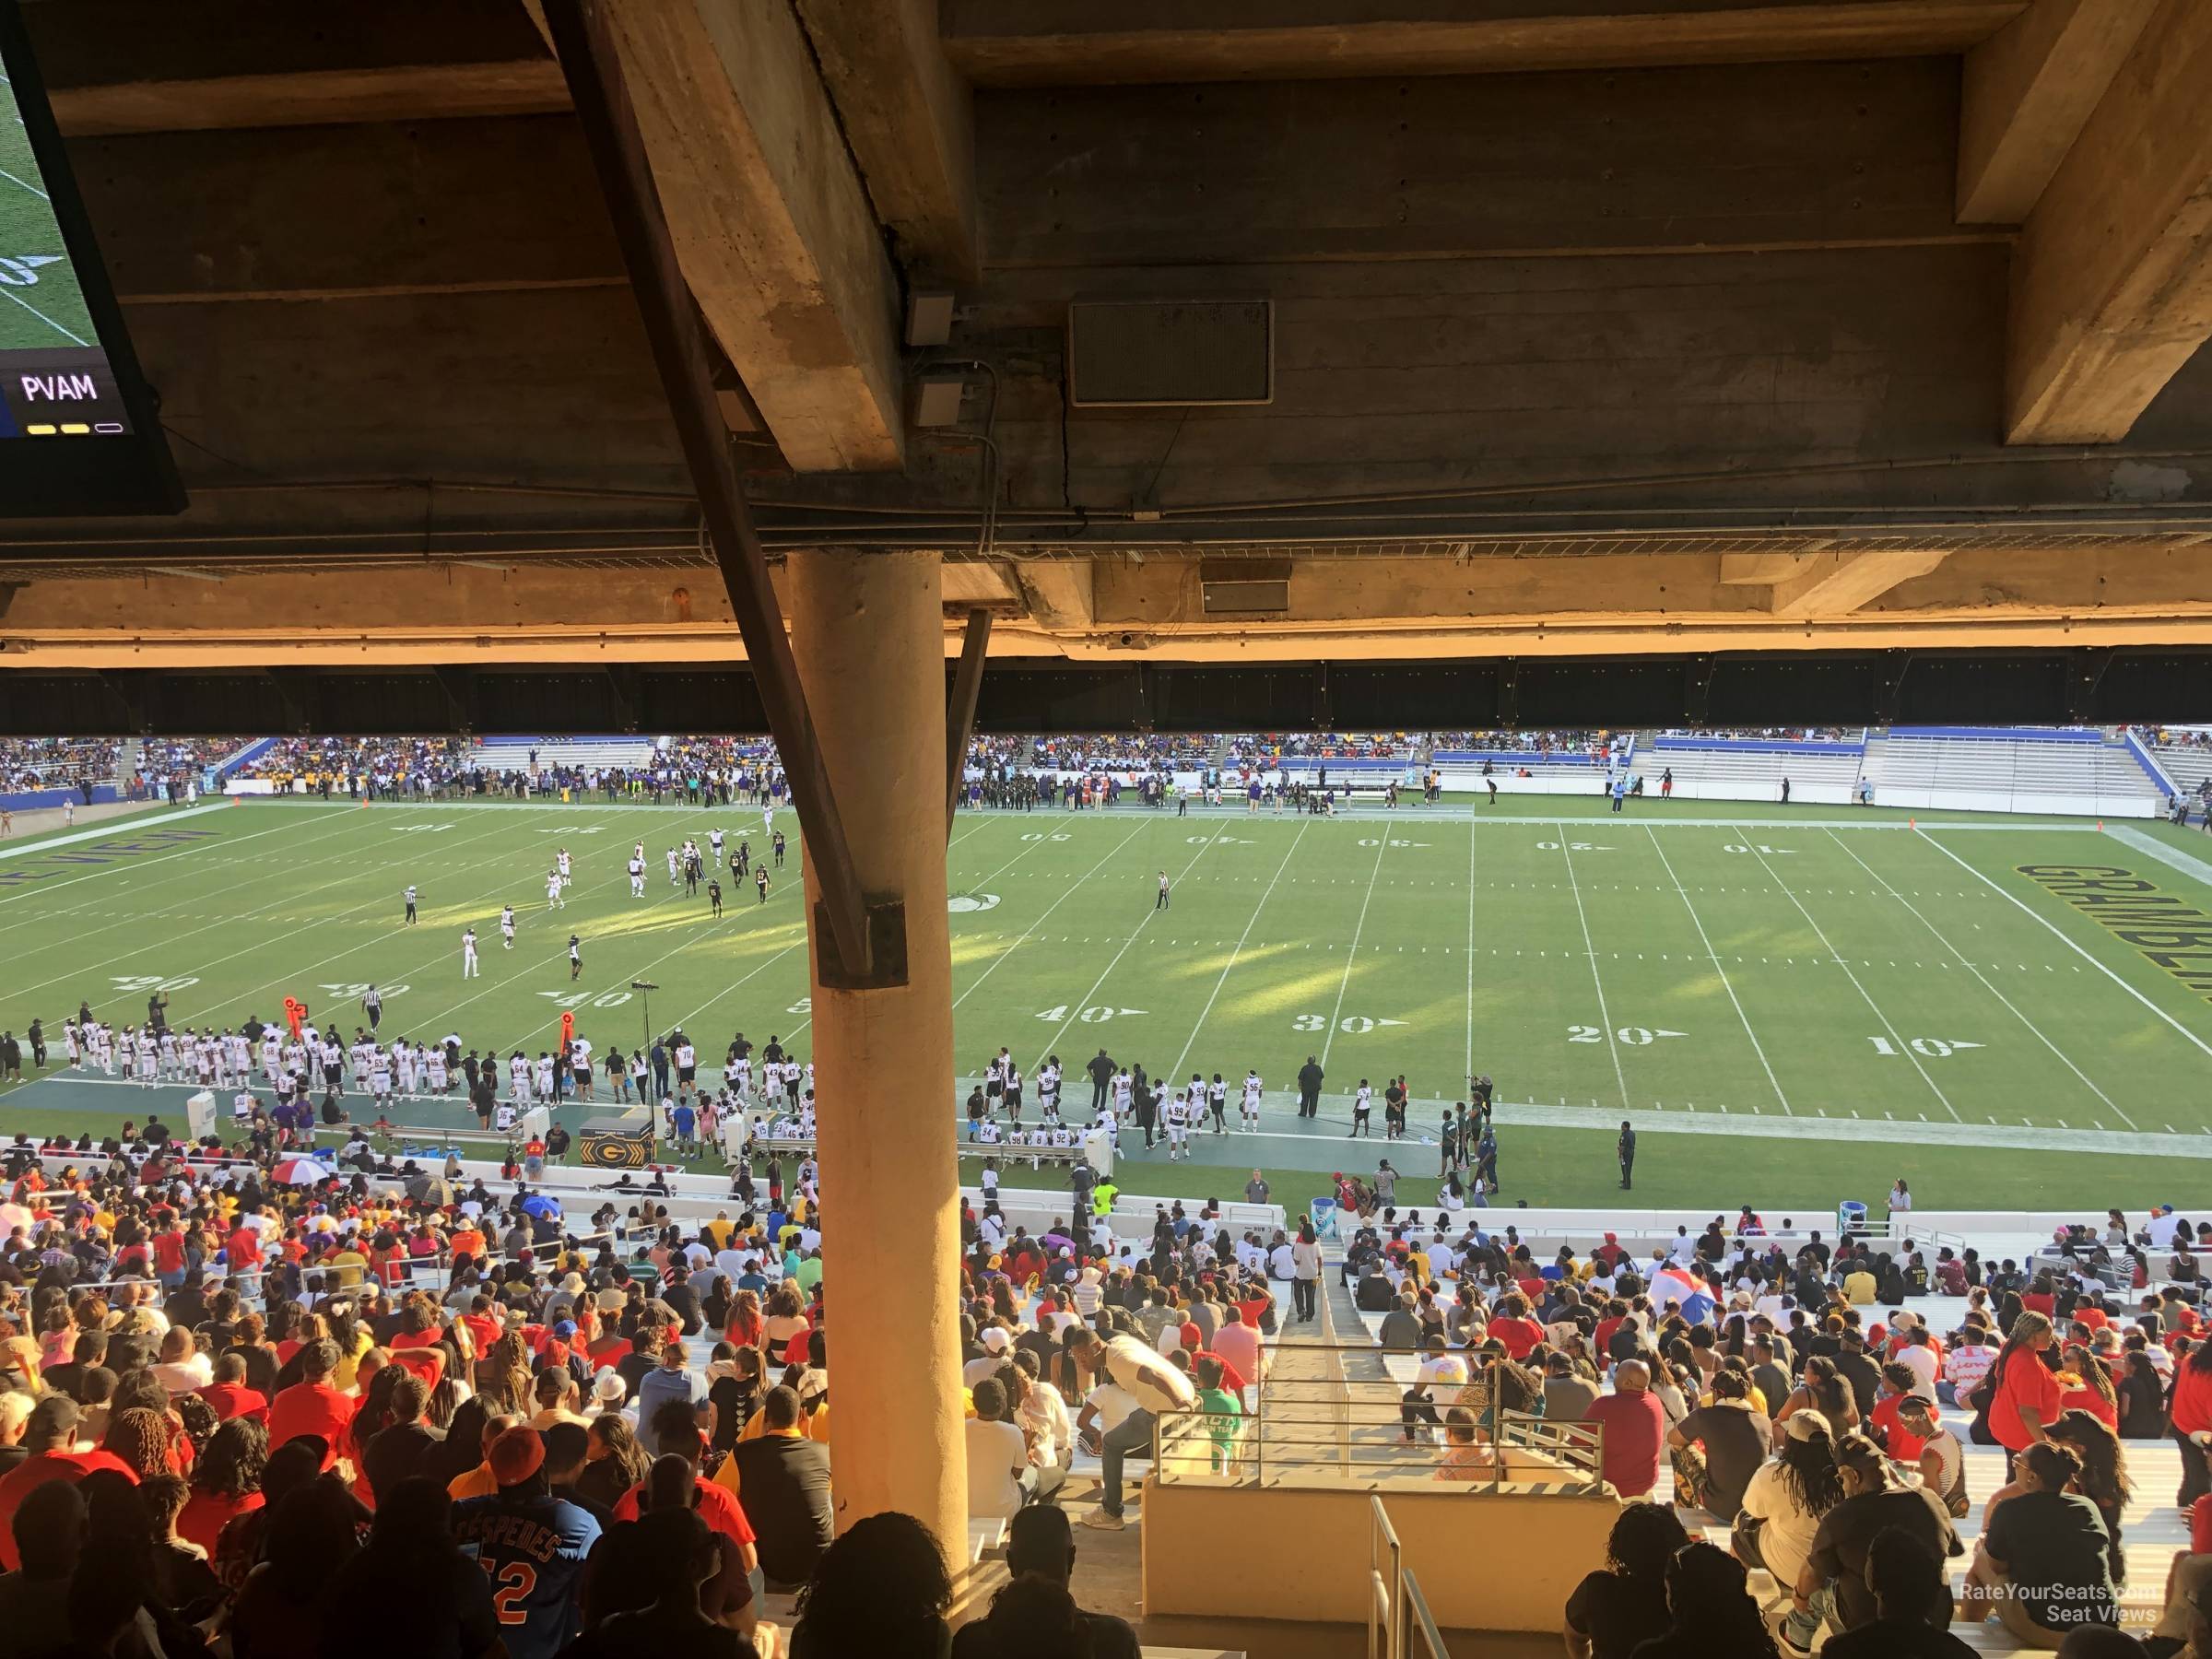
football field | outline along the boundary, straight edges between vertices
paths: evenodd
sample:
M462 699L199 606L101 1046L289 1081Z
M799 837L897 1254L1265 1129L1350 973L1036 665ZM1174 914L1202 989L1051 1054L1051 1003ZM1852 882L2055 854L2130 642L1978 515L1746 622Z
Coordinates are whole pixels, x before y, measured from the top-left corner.
M1878 1202L1900 1172L1927 1208L2180 1204L2212 1168L2212 1005L2186 979L2212 947L2184 919L2212 906L2212 844L2168 828L1771 806L1641 803L1614 817L1594 800L1506 796L1501 802L1320 818L1146 810L962 814L949 845L954 1004L960 1069L974 1074L1004 1044L1028 1073L1056 1053L1074 1108L1088 1105L1080 1067L1099 1049L1171 1080L1220 1072L1232 1086L1256 1066L1270 1091L1261 1134L1200 1137L1193 1161L1171 1167L1125 1133L1125 1190L1228 1196L1258 1166L1295 1205L1331 1171L1394 1162L1415 1204L1433 1195L1436 1122L1475 1071L1495 1079L1504 1204L1599 1203L1614 1194L1613 1138L1624 1116L1640 1131L1637 1192L1645 1202L1828 1208L1842 1197ZM396 806L256 802L159 813L0 849L0 1028L42 1018L53 1053L47 1073L0 1094L0 1130L110 1125L157 1102L126 1080L59 1074L61 1020L83 1000L118 1025L141 1019L149 990L166 991L171 1025L230 1027L296 996L350 1032L370 982L384 996L383 1034L537 1053L569 1009L602 1054L644 1035L646 979L653 1030L681 1025L712 1063L736 1031L808 1052L810 1021L797 837L765 903L729 884L722 919L667 878L665 850L716 829L766 849L757 809L480 805ZM1347 1145L1351 1089L1403 1074L1415 1104L1407 1144ZM1320 1119L1295 1116L1295 1074L1310 1053L1327 1074ZM544 878L559 846L575 861L566 909L547 911ZM415 1101L392 1115L432 1128L467 1121L449 1101ZM638 839L649 863L646 897L632 899L624 867ZM483 975L462 979L460 935L476 926ZM500 905L518 910L516 948L500 947ZM401 891L420 888L420 924L403 925ZM565 947L575 933L585 967L571 982Z

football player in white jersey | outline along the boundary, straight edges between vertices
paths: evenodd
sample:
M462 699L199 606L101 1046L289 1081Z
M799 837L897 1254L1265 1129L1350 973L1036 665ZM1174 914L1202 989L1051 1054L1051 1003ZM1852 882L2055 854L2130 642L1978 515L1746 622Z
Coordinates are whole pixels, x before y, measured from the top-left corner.
M499 924L504 948L510 950L513 948L516 928L515 912L511 904L502 907Z
M1260 1107L1263 1089L1262 1079L1254 1067L1250 1070L1242 1085L1241 1114L1242 1128L1249 1132L1257 1130L1260 1117Z
M632 898L641 898L644 896L645 881L645 865L642 856L633 855L628 865Z
M480 966L478 961L477 937L473 927L465 930L462 940L463 951L463 978L480 977Z
M571 856L565 847L556 847L556 863L558 874L564 888L572 885L572 879Z
M1182 1093L1171 1093L1164 1103L1162 1111L1169 1139L1171 1161L1188 1157L1188 1136L1191 1108L1186 1098Z
M548 871L547 878L547 897L549 909L565 908L565 902L563 898L564 877L558 869Z
M1041 1114L1047 1124L1059 1123L1062 1068L1056 1054L1049 1055L1046 1065L1038 1072L1036 1079Z
M1219 1135L1226 1133L1225 1112L1228 1087L1221 1074L1216 1073L1206 1088L1206 1102L1213 1124L1213 1133Z

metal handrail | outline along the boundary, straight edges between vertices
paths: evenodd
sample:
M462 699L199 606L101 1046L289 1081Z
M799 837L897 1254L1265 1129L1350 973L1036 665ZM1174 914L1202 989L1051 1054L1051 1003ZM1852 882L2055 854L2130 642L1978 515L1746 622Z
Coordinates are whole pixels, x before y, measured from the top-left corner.
M1371 1557L1368 1604L1368 1659L1404 1659L1405 1637L1402 1611L1405 1579L1402 1546L1381 1499L1371 1497L1370 1512Z
M1401 1619L1410 1630L1419 1630L1427 1659L1449 1659L1449 1653L1414 1572L1408 1569L1402 1573L1401 1591ZM1406 1642L1401 1641L1401 1659L1406 1659Z

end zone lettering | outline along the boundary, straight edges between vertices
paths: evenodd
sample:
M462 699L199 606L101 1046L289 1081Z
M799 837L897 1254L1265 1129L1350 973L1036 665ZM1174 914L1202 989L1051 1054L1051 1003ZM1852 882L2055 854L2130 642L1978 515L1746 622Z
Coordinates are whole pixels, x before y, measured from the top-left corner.
M94 842L87 846L36 854L18 864L12 862L0 866L0 888L30 886L82 866L104 866L139 855L172 850L176 846L219 835L218 830L194 829L170 829Z
M2212 1001L2212 915L2185 898L2161 891L2155 883L2129 869L2112 865L2030 865L2015 869L2089 917L2208 1003Z

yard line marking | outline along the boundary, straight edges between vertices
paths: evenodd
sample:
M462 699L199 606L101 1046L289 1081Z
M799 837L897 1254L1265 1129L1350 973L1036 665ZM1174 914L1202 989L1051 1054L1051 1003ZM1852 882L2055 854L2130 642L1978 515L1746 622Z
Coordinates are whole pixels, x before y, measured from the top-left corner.
M1842 959L1794 891L1782 883L1764 854L1738 825L1739 838L1748 844L1771 880L1799 910L1825 950L1833 958L1880 1022L1899 1052L1907 1057L1933 1092L1958 1123L1964 1121L1921 1063L1917 1053L1904 1041L1846 962Z
M52 979L19 988L24 994L84 975L97 975L97 970L171 947L178 941L210 930L274 918L276 913L331 888L346 885L370 873L392 869L417 854L413 848L400 857L371 865L352 864L341 876L249 909L228 914L196 927L165 935L108 958L75 966ZM260 880L258 876L201 890L177 904L125 916L119 922L73 934L72 944L120 926L130 926L163 916L182 916L182 906ZM335 921L368 906L365 902L285 932L265 935L261 943L287 937L310 926ZM313 869L354 855L343 851L303 862L288 862L287 872ZM342 819L333 829L345 830L351 826Z
M305 975L378 944L406 936L409 931L403 923L360 943L301 967L290 969L281 978L259 983L236 995L235 1000L250 1008L247 999L260 993L274 990L288 982L303 982ZM458 938L453 944L423 962L410 966L403 972L410 977L457 953ZM510 874L465 898L469 902L512 882L514 877ZM494 864L508 854L503 853L454 867L452 875ZM588 817L593 819L619 821L623 808L612 806ZM187 1010L192 1018L211 1017L214 1004L202 1003ZM528 847L512 850L515 857L531 851ZM215 960L223 961L246 952L241 951ZM185 1016L178 1016L178 1023L186 1023Z
M1309 815L1300 825L1275 874L1269 882L1222 971L1182 1050L1166 1075L1171 1083L1181 1075L1182 1067L1204 1026L1226 981L1240 957L1251 932L1282 873L1288 866L1312 820Z
M1068 887L1003 951L996 954L983 971L950 1005L955 1010L1002 963L1018 948L1055 909L1116 855L1144 826L1139 824L1088 871ZM1029 847L995 870L980 878L980 882L988 882L1002 874L1042 842ZM794 1030L794 1037L811 1026L810 1013Z
M20 898L40 896L61 887L107 875L127 875L182 854L223 847L297 827L304 818L225 840L196 842L148 858L128 862L65 880L23 888L10 897ZM116 914L101 907L132 885L125 882L76 904L26 913L20 920L0 924L0 934L27 925L50 924L58 918L83 914ZM206 861L201 870L218 869L243 863L259 864L263 855L257 853ZM241 881L194 889L187 903L261 879L259 873ZM332 814L332 830L340 832L350 826L343 815ZM72 837L68 840L125 840L127 831L102 837ZM123 923L144 919L139 912L124 912ZM176 907L163 907L158 913L168 913Z
M0 297L5 297L30 313L78 346L89 347L92 344L39 309L14 293L9 288L0 288Z
M2035 1021L2025 1015L1973 966L1927 917L1831 830L1828 832L1841 849L1871 875L1942 943L2052 1053L2132 1130L2139 1126L2059 1048Z
M1466 982L1466 1050L1465 1066L1467 1075L1472 1077L1475 924L1476 909L1475 900L1476 836L1474 825L1471 819L1469 824L1470 839L1468 871L1468 944Z
M1744 1008L1704 929L1687 891L1679 881L1656 834L1651 832L1647 822L1647 830L1670 880L1676 887L1722 982L1784 1112L1791 1113L1792 1110Z
M1555 821L1554 826L1562 857L1565 861L1591 967L1603 1025L1622 1099L1624 1110L1630 1106L1617 1039L1610 1019L1586 914L1579 886L1575 881L1569 837L1562 821Z
M1055 1044L1097 992L1154 917L1161 913L1156 902L1121 946L1079 1001L1071 1005L1071 1014L1056 1025L1025 1073L1034 1075ZM1179 885L1204 854L1219 841L1223 830L1218 829L1197 849L1177 875L1174 885Z
M288 928L282 932L259 936L247 946L217 958L194 965L194 971L204 978L206 970L243 956L253 954L274 941L291 937L301 933L311 931L368 909L374 904L390 902L395 896L387 892L344 909L328 917L319 917ZM481 868L483 865L496 862L496 857L457 866L457 869ZM209 1017L212 1004L203 1003L194 1006L194 1013ZM403 923L398 928L386 930L379 938L388 938L406 930ZM481 841L483 836L462 837L451 845L458 846L472 841ZM376 943L374 938L352 948L360 949ZM272 982L271 985L255 989L271 988L279 982ZM497 833L496 828L484 834ZM335 959L324 959L327 961Z
M1385 832L1378 840L1376 863L1357 920L1347 963L1319 1062L1325 1070L1329 1054L1341 1016L1341 1009L1356 959L1359 944L1383 857L1391 837Z
M207 841L167 853L74 877L24 888L0 896L0 906L45 895L62 888L115 874L134 873L182 856L272 834L296 827L290 822L225 841ZM53 839L0 852L0 857L35 853L47 847L81 840L88 841L128 839L134 820L118 820L124 827L104 833L97 831ZM160 821L166 823L204 810L194 807ZM55 912L42 912L34 919L43 921Z
M1920 837L1966 869L2053 934L2203 1053L2212 1058L2212 1047L2202 1040L2049 920L1979 869L1959 857L1956 853L1921 830Z
M18 185L43 201L52 201L49 194L36 185L29 182L4 169L0 169L0 177Z

